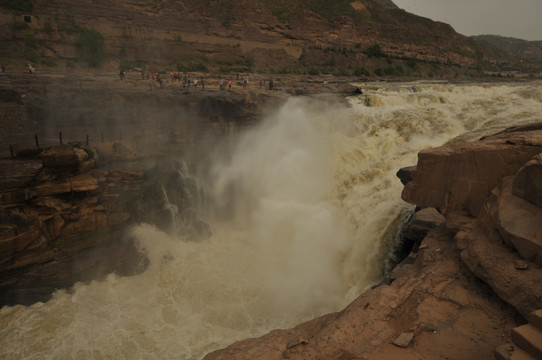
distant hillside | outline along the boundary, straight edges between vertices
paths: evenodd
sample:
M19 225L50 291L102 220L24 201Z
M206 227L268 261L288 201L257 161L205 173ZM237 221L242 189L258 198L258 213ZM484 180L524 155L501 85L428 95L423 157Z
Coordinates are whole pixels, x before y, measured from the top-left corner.
M481 74L486 70L493 70L500 61L514 61L472 39L456 33L450 25L411 14L399 8L390 0L115 0L0 0L0 61L5 63L28 62L54 67L78 67L82 66L116 68L149 67L187 71L316 73L346 75L433 76L452 77Z
M542 41L529 41L515 38L492 35L481 35L471 37L476 41L486 45L506 52L513 55L518 58L537 64L542 64Z

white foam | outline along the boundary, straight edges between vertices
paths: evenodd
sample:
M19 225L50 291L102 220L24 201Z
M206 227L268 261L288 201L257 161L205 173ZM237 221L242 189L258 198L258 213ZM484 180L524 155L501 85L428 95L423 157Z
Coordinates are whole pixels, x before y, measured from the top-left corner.
M415 164L417 151L439 145L458 136L473 137L483 133L494 132L515 124L531 122L542 112L541 83L480 85L412 84L359 84L366 95L350 98L352 107L348 109L328 103L292 98L259 126L240 138L233 152L214 165L208 189L213 206L206 216L213 230L212 238L201 243L180 241L145 224L133 229L141 248L150 259L150 266L144 273L131 277L108 276L106 280L76 285L71 291L57 291L51 301L30 306L3 307L0 312L0 358L51 359L83 358L178 359L198 359L208 352L243 338L259 336L273 329L289 327L324 313L340 310L364 289L380 279L397 227L412 207L400 200L401 185L394 175L399 168ZM380 106L367 107L364 98L374 97Z

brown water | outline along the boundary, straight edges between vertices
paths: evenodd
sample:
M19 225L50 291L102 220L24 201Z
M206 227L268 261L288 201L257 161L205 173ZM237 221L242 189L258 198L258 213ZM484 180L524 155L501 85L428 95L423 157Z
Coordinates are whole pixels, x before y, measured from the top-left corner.
M235 139L235 149L213 165L207 185L212 205L203 215L211 225L214 234L207 242L188 242L173 238L147 225L134 229L140 248L150 258L150 266L144 273L129 278L111 275L102 281L75 285L73 289L57 291L49 302L28 306L3 307L0 312L0 359L199 359L209 352L243 338L259 336L273 329L290 327L319 315L340 310L364 290L379 280L383 273L398 229L412 207L400 200L401 184L394 174L399 168L415 164L417 151L439 145L457 137L469 139L498 131L513 125L539 121L542 113L542 83L456 85L420 82L404 84L361 84L365 95L350 98L350 108L292 98L258 127Z

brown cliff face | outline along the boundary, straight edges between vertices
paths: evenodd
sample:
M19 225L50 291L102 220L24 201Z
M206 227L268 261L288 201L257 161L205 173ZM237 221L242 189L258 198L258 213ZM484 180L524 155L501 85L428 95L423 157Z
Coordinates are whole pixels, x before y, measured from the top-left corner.
M162 0L150 2L118 1L114 3L102 0L96 1L38 0L35 4L31 27L46 56L61 60L77 59L77 26L95 30L104 37L104 48L109 62L116 67L122 58L136 63L171 65L180 61L204 63L208 68L233 67L248 70L288 69L292 71L312 66L323 66L313 53L315 49L332 64L352 71L359 67L372 67L376 59L362 52L377 43L386 56L405 59L413 58L443 64L471 65L484 59L483 50L470 39L456 33L450 26L413 15L397 8L391 1L375 2L368 0L358 0L343 8L332 2L325 2L311 5L305 1L293 2L289 5L279 1L227 1L219 2ZM12 29L5 28L11 34Z
M513 306L526 317L533 311L541 307L542 255L542 211L539 200L541 184L539 180L541 168L539 159L542 152L542 127L539 123L528 126L518 127L466 144L453 144L421 152L417 167L412 173L412 181L405 186L402 195L404 200L418 205L435 207L447 217L447 227L457 233L456 240L463 260L473 272L492 287L499 296Z

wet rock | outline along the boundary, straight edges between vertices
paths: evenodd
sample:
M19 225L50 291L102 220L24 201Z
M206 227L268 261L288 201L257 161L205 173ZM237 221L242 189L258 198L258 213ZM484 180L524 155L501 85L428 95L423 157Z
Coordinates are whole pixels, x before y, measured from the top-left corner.
M396 175L400 180L403 185L405 185L411 181L412 181L413 176L413 172L415 172L416 168L416 166L411 166L409 167L405 167L400 169L396 174Z
M434 208L424 208L414 213L412 218L404 229L402 233L404 237L415 242L420 243L430 230L444 223L445 223L446 219Z

